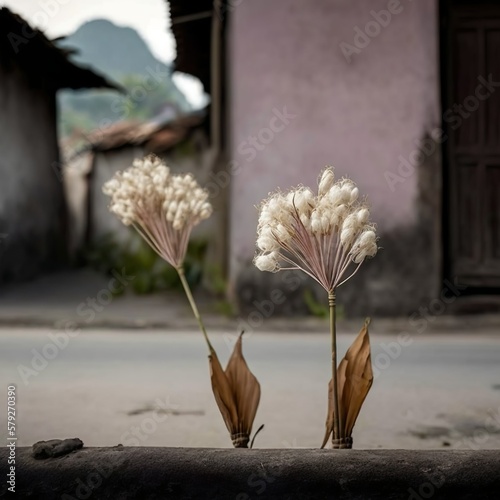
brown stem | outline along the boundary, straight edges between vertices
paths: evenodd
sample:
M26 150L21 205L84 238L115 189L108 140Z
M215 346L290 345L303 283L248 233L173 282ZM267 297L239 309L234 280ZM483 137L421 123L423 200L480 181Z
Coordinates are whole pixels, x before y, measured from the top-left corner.
M339 409L340 405L338 395L337 359L336 336L336 298L335 289L328 292L330 316L331 353L332 363L332 375L333 395L334 417L334 423L333 440L337 440L341 438L341 422Z

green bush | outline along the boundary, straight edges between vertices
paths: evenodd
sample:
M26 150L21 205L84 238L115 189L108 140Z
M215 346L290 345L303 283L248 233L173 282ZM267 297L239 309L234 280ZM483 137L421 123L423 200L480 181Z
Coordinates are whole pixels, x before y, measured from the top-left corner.
M327 304L322 302L318 301L314 293L311 288L305 288L303 295L304 301L307 307L310 314L317 317L324 318L329 317L329 308ZM343 306L341 304L336 306L336 313L337 319L343 319L345 315Z
M131 284L133 291L137 294L146 294L169 289L182 289L176 270L155 253L140 236L131 231L130 238L124 243L118 243L112 234L106 236L85 251L84 259L86 263L99 272L110 274L112 270L125 268L126 272L135 276ZM185 261L185 274L190 286L194 287L201 282L203 271L203 262L207 245L205 240L194 240L189 243Z

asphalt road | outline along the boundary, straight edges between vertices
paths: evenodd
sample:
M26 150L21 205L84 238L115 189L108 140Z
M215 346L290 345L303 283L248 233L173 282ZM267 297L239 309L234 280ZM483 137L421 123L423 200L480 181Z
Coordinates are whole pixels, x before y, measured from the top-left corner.
M199 332L170 332L139 330L120 331L86 330L72 337L51 337L50 329L1 329L0 334L0 399L7 401L7 385L17 385L17 434L19 447L54 438L80 437L87 446L109 446L114 445L227 447L231 444L210 389L206 348ZM376 378L354 430L354 448L444 448L483 449L500 448L500 336L483 334L465 335L414 336L398 347L397 337L372 334L371 339ZM245 338L244 349L248 364L261 383L263 396L254 426L266 425L256 440L256 448L318 447L323 437L328 379L330 374L328 334L291 334L258 332ZM235 336L222 333L211 333L220 360L225 363ZM0 414L0 437L5 443L7 407ZM340 335L339 352L345 352L354 335Z

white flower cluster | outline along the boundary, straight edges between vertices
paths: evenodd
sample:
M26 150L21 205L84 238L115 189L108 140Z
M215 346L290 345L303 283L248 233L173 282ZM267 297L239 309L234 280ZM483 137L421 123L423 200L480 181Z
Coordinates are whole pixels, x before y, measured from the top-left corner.
M373 257L377 252L377 240L374 225L369 223L369 211L365 204L359 200L359 190L350 179L335 180L333 168L327 167L320 176L317 196L309 188L300 186L285 193L279 191L271 194L261 205L259 219L257 245L259 251L254 262L261 271L278 271L282 260L307 271L325 286L331 287L350 261L360 265L366 257Z
M116 173L114 177L103 186L103 192L111 197L110 211L116 214L126 226L135 223L141 224L145 218L150 217L159 213L170 223L175 230L181 230L186 227L192 227L210 216L212 212L212 207L208 200L208 192L200 187L191 174L180 175L172 175L169 168L157 157L152 154L142 159L136 159L131 167L123 172Z

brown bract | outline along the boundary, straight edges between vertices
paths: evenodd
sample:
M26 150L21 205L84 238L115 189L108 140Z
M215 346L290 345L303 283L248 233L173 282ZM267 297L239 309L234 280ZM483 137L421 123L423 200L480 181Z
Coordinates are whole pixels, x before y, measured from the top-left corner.
M333 439L342 439L346 448L350 448L352 444L352 431L364 401L373 383L373 376L368 328L370 322L368 318L357 337L344 356L337 369L338 377L339 408L340 422L340 436L333 436ZM333 432L334 425L333 383L331 379L329 385L328 411L325 436L321 448L324 448L330 436Z
M212 388L217 404L236 448L247 448L253 424L260 399L260 384L256 378L249 369L242 353L242 332L239 337L225 371L223 370L215 351L211 351L209 358Z

